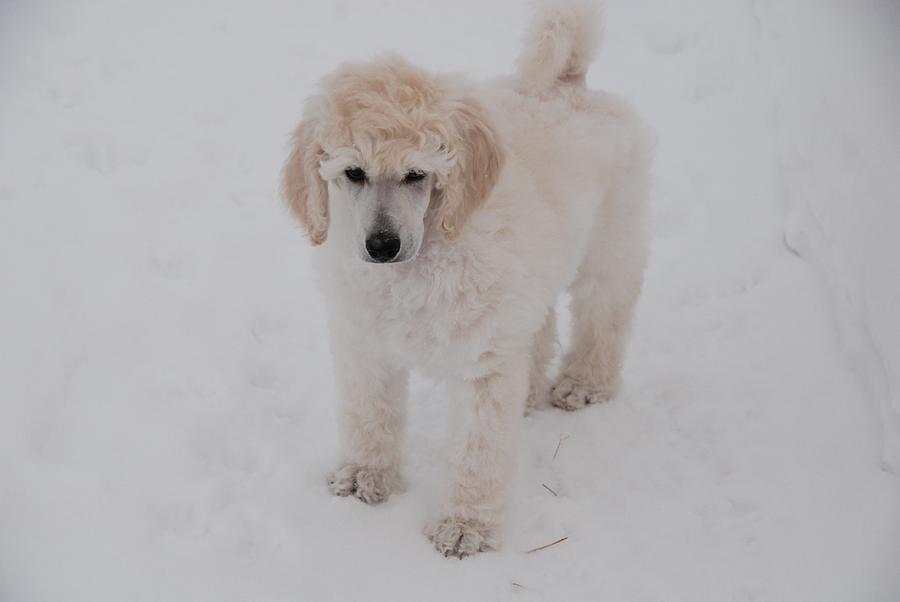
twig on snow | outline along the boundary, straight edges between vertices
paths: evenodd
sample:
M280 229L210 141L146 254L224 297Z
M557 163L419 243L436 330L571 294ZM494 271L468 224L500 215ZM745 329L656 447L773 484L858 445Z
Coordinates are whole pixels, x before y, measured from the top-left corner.
M551 462L555 460L560 450L560 448L563 442L564 441L569 438L569 435L560 435L559 438L558 443L554 452Z
M525 553L528 554L535 552L540 551L545 549L563 542L567 540L569 536L566 536L548 544L531 549Z

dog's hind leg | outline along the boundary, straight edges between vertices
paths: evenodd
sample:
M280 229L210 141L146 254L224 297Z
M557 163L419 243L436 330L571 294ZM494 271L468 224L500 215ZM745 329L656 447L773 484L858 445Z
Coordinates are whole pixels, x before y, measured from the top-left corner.
M551 404L567 410L575 410L589 404L607 401L615 395L618 389L623 356L631 324L633 310L640 293L647 254L644 217L647 188L645 173L628 173L609 194L595 221L591 242L571 287L573 324L572 346L563 361L561 374L551 393Z
M526 413L536 409L545 404L550 390L550 382L547 374L548 368L555 354L557 338L556 312L554 307L550 307L542 327L535 335L532 349L531 362L529 373L529 394L526 406Z

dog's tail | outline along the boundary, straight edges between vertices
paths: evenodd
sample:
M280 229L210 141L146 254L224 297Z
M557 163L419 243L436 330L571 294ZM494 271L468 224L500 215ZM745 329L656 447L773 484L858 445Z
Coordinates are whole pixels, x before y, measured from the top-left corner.
M561 83L584 85L585 75L600 41L600 7L598 1L586 0L538 0L536 14L525 36L523 50L518 61L518 73L523 86L527 92L538 94L551 90Z

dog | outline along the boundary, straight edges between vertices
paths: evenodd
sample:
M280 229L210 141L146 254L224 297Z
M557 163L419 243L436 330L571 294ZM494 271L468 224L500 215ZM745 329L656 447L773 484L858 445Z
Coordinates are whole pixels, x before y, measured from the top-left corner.
M503 514L510 495L522 413L547 402L569 411L611 399L619 385L623 353L643 278L648 249L645 222L651 150L645 129L628 103L608 93L588 90L585 79L599 39L599 11L590 1L566 0L541 3L527 34L515 75L477 86L460 77L429 73L395 56L342 66L322 80L320 93L307 100L283 173L283 197L317 249L314 261L328 308L328 328L339 394L339 419L343 463L329 478L330 491L374 505L400 488L408 373L412 368L447 385L457 421L440 515L424 531L440 554L459 557L498 548ZM572 299L573 341L552 389L547 372L556 347L556 301L568 289Z

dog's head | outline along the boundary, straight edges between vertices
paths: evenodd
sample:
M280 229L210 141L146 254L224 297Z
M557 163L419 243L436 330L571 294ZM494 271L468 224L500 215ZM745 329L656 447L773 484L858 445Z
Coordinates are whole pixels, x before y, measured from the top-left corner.
M365 261L382 263L409 261L417 255L427 231L433 230L451 238L456 237L473 210L489 195L499 176L505 156L481 106L450 79L431 76L399 59L391 58L369 64L345 66L323 80L323 93L310 99L292 141L293 147L283 172L283 193L288 206L304 226L314 246L325 242L332 213L341 212L356 254Z

